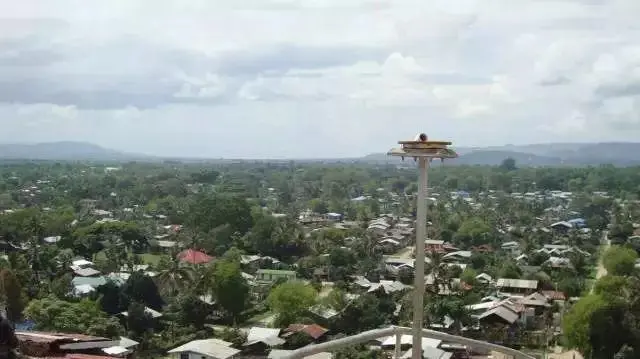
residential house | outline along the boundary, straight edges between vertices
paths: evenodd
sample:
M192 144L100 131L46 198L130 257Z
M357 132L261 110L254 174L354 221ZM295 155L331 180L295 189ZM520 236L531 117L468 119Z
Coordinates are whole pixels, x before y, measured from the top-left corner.
M47 244L54 244L60 241L63 238L60 236L51 236L43 238L43 241Z
M519 243L514 241L510 241L503 243L501 246L501 250L502 250L513 256L518 256L521 252Z
M533 308L536 314L542 314L543 311L551 306L549 303L549 298L542 294L537 292L535 292L523 298L517 300L517 304L518 303L522 304L525 308Z
M144 312L145 310L145 314L147 314L153 319L157 319L163 316L162 313L159 312L148 307L145 307ZM128 317L128 312L126 311L122 312L120 314L125 317Z
M94 263L85 259L81 258L80 258L73 260L70 266L71 269L75 271L76 270L86 268L92 268L94 265Z
M19 343L19 350L23 357L36 359L39 358L69 358L74 354L80 357L88 359L94 359L116 358L109 356L103 356L91 355L92 353L99 352L103 349L119 345L120 341L106 338L80 334L67 334L47 332L27 331L17 331L15 333Z
M152 252L168 252L174 248L179 247L179 243L177 241L167 240L168 235L160 235L155 237L151 240L149 242Z
M200 264L206 264L211 262L215 259L203 252L192 249L186 249L177 255L178 260L184 263L193 264L195 265Z
M485 273L482 273L476 276L476 281L480 283L487 284L491 284L493 283L493 279L489 274Z
M510 307L500 305L488 310L477 317L479 322L484 325L492 325L497 323L511 325L518 321L520 315L514 311Z
M550 300L552 301L556 301L563 302L567 300L566 296L563 292L559 291L551 290L545 290L541 291L541 293Z
M232 343L227 342L219 339L206 339L202 340L195 340L168 351L171 357L178 359L229 359L234 357L241 351L231 347Z
M390 226L385 219L378 219L370 222L368 228L366 228L370 231L379 235L383 235L389 230Z
M442 258L442 260L447 261L454 261L459 262L468 260L472 255L472 251L456 251L449 253L445 254Z
M292 350L275 349L271 349L268 356L266 357L269 359L281 359L291 354ZM328 352L321 352L312 355L306 356L305 359L332 359L333 355L332 353Z
M396 335L380 338L378 340L380 343L380 347L384 349L390 349L395 347L396 341ZM435 348L439 347L442 342L441 340L432 338L422 338L421 342L423 348L432 347L430 348ZM405 350L411 347L413 343L411 335L403 334L400 338L401 349Z
M423 359L451 359L455 353L445 351L439 348L432 347L428 346L423 346L422 350L424 355L422 355ZM408 351L402 354L401 359L408 359L412 358L412 349L409 349Z
M88 267L86 268L79 268L73 271L76 276L85 277L95 277L101 275L101 272L93 268Z
M5 240L0 239L0 252L8 253L11 252L20 251L23 249L22 248L16 245Z
M85 277L77 276L73 278L71 283L73 287L72 294L77 297L85 296L94 291L98 287L107 283L107 279L105 276Z
M425 240L425 253L445 253L444 244L446 243L442 240L434 240L429 239Z
M550 227L555 231L561 233L567 233L569 230L573 228L573 224L565 221L561 221L551 224Z
M529 256L525 254L521 254L515 258L516 263L520 265L524 265L528 264Z
M370 282L370 286L367 290L367 293L374 293L382 295L387 295L393 293L400 292L404 290L409 288L409 287L398 281L381 280L380 282Z
M287 344L295 346L300 343L300 339L302 339L302 342L311 343L317 343L322 341L326 338L326 334L330 331L328 329L321 326L317 324L292 324L283 330L281 337L287 341ZM300 338L297 340L293 338Z
M394 239L388 237L379 241L378 244L381 245L383 253L387 254L394 253L400 248L401 248L401 243L398 241Z
M497 280L496 287L500 292L515 294L530 294L538 289L539 281L535 280L511 279L507 278L501 278Z
M563 268L573 268L570 258L550 256L542 265L547 267L556 269Z
M334 319L340 315L340 312L328 307L321 305L316 305L308 309L308 314L314 321L314 322L322 325L328 327Z
M484 244L480 245L471 247L471 251L473 252L482 253L491 253L493 252L493 248L488 244Z
M298 277L295 271L287 270L262 269L261 269L256 272L255 278L256 282L263 282L273 283L279 280L284 280L289 281L294 280Z
M330 221L341 221L344 219L344 215L339 213L326 213L325 216L326 219Z
M266 352L267 349L284 344L286 341L279 337L280 329L269 328L259 327L251 327L247 335L247 340L243 346L249 351L254 352Z
M571 224L573 228L578 228L578 229L587 227L586 226L586 220L582 218L576 218L566 221Z
M396 277L403 268L413 270L415 261L415 259L410 258L388 257L385 260L385 269L388 276L392 277ZM427 257L425 257L425 263L430 263L430 259Z
M135 350L139 343L131 339L124 337L120 337L118 345L101 349L104 353L109 355L121 358L126 357L132 354Z

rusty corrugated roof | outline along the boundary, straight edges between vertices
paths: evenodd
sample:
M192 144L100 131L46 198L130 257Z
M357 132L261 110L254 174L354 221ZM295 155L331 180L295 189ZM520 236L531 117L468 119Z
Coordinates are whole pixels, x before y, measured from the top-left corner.
M300 332L304 333L308 335L314 339L318 339L328 332L328 329L316 324L292 324L284 331L291 332L296 332L300 333Z

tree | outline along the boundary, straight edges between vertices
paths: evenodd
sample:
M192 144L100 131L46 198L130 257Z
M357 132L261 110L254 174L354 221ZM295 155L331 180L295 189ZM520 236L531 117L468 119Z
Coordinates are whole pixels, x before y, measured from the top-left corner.
M474 252L471 257L470 260L471 267L476 270L480 270L484 269L487 264L487 256L486 254Z
M521 275L521 272L517 265L512 261L508 260L503 263L503 264L499 271L499 277L504 278L506 278L519 279Z
M245 280L242 276L242 271L238 262L226 259L224 259L216 263L213 275L213 291L218 303L235 321L246 307L249 296L249 288Z
M286 326L302 318L304 312L316 302L317 297L317 293L313 287L300 281L290 281L276 286L270 293L267 299L268 306L277 314L276 323L280 326Z
M188 212L187 224L192 228L199 229L201 232L206 233L221 225L229 224L233 231L237 231L244 235L252 226L251 209L246 199L240 196L216 193L199 196L190 206Z
M344 248L335 248L331 250L329 256L329 260L330 270L329 274L331 280L335 281L340 280L344 280L348 275L352 274L352 271L356 264L357 260L352 250Z
M210 313L209 306L194 294L188 294L180 297L178 300L178 309L177 318L179 322L186 326L191 325L199 330L204 328L207 318Z
M7 269L2 269L0 272L0 301L5 303L8 319L14 322L21 318L23 309L24 309L23 294L21 286L18 280L11 270Z
M152 316L147 312L144 304L134 301L128 306L127 312L126 323L127 329L133 338L139 340L143 338L147 332L151 331L154 325Z
M225 341L230 342L234 344L234 346L239 347L246 342L247 336L244 332L236 328L231 328L225 327L221 333L221 339Z
M620 323L624 323L626 312L625 304L618 302L613 302L595 310L591 316L589 324L590 328L589 335L590 343L594 358L602 358L600 359L612 358L620 349L624 345L628 338L628 329Z
M606 269L608 274L615 275L629 275L634 271L636 259L639 257L633 249L619 246L612 246L603 254L603 264Z
M183 265L177 258L177 253L172 253L170 258L163 257L158 264L159 271L155 279L161 292L167 295L176 295L179 291L188 287L193 283L195 275L191 267Z
M69 273L65 273L65 274L56 278L51 281L50 288L51 293L60 299L65 299L73 292L72 275Z
M337 311L344 309L349 303L346 293L343 289L335 288L323 299L324 304Z
M382 350L378 350L370 349L364 345L357 345L355 346L347 347L339 350L334 353L334 358L337 359L383 359L388 358Z
M26 318L35 321L37 330L47 330L68 333L81 333L111 338L115 338L122 334L123 330L116 318L107 316L100 308L97 302L88 299L84 299L78 302L69 302L58 299L54 297L32 300L27 307L24 312Z
M563 322L563 330L566 341L566 345L570 348L577 348L588 357L588 353L592 353L591 338L591 320L595 312L606 307L607 303L600 295L591 294L580 299L565 316Z
M157 287L152 278L139 271L133 273L121 287L122 292L128 302L137 302L142 303L150 308L157 310L161 310L164 302L160 295Z
M626 286L628 282L626 278L622 276L618 276L607 274L596 281L593 288L593 293L602 296L604 299L612 295L619 295Z
M113 281L109 280L106 284L99 286L95 291L92 298L96 300L100 305L103 311L110 315L115 315L126 310L130 301L122 291L121 286Z
M460 276L460 280L470 285L475 285L476 281L477 274L475 270L469 267L466 267L462 272Z
M475 245L484 244L486 236L491 230L489 226L481 218L473 217L462 222L455 235L455 239L458 243L471 244Z
M383 297L379 298L372 294L366 294L357 298L345 308L339 321L337 331L349 334L355 333L380 327L384 324L389 322L395 310L395 302L389 297Z
M507 171L513 171L517 170L515 158L509 157L502 161L500 168Z

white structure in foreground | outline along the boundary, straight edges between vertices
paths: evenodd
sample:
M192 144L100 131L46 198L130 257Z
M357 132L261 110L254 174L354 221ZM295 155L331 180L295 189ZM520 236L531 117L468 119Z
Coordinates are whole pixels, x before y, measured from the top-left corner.
M402 339L403 335L409 335L414 334L412 328L391 326L393 327L367 331L359 334L315 345L311 345L292 351L281 357L281 359L300 359L308 357L318 353L329 352L335 351L341 348L347 347L363 343L380 338L394 335L396 339L394 357L396 359L400 359L402 354L401 349ZM445 341L457 343L475 348L499 352L517 359L535 359L535 358L514 349L490 343L453 335L426 329L422 329L421 337L437 339Z

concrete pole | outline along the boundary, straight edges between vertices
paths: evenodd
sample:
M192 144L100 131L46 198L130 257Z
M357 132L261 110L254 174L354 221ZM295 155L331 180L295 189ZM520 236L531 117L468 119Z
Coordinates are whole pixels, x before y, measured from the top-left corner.
M425 281L424 277L425 271L425 247L427 220L427 203L428 167L428 159L424 157L418 157L419 167L419 181L417 205L417 224L416 231L414 289L413 298L413 321L412 326L413 332L412 359L422 359L422 339L423 319L424 303Z
M395 336L394 358L395 359L400 359L402 353L401 352L402 340L401 342L402 334L400 333L396 333Z

